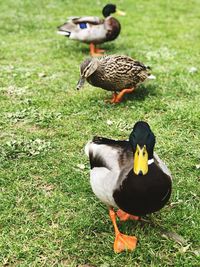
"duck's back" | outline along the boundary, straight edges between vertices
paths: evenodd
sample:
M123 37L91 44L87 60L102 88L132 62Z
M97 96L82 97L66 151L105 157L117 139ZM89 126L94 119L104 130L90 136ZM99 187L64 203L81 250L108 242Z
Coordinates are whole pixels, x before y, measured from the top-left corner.
M96 71L88 78L88 82L94 86L103 88L103 89L111 91L120 91L124 89L135 87L139 83L144 81L148 76L148 71L146 66L138 61L134 60L131 57L114 55L112 56L106 56L99 59L100 63Z

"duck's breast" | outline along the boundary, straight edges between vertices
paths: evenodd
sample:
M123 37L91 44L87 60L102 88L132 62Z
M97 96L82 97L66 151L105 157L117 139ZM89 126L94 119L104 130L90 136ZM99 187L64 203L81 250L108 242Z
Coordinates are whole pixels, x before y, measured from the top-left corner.
M154 165L149 168L148 174L143 176L135 175L132 170L129 173L126 178L123 182L121 186L116 189L113 196L115 201L120 208L126 212L130 214L137 215L141 216L147 214L160 210L166 204L170 197L171 193L171 180L169 176L168 176L159 169Z
M112 17L107 17L109 18L106 18L104 23L105 25L106 31L107 29L106 37L106 41L111 41L117 38L121 30L121 26L118 20Z

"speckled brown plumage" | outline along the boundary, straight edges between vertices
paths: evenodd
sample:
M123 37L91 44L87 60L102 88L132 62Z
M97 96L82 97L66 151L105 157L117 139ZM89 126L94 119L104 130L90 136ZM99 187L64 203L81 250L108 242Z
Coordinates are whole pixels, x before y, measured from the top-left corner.
M112 55L110 56L105 56L100 58L90 59L86 59L81 65L81 77L86 79L91 85L110 91L120 91L127 88L134 88L140 83L144 82L148 78L150 74L149 70L150 68L146 66L142 63L127 56L119 55ZM88 70L95 64L97 65L96 70L91 73L91 75L87 76Z
M120 91L126 88L130 88L134 87L141 82L142 82L147 78L149 74L146 66L138 61L136 61L129 57L125 56L107 56L100 59L98 68L95 73L88 78L88 82L95 86L100 87L107 90L114 91Z

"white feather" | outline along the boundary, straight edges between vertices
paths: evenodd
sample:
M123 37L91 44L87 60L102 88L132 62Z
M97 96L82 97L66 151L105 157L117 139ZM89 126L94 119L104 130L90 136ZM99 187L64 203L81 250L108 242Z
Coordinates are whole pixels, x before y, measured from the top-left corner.
M120 169L118 161L118 151L110 146L109 146L102 144L96 144L91 141L90 141L86 144L85 148L85 152L88 157L91 150L93 157L97 156L102 158L106 162L106 166L108 166L108 168L104 167L94 167L90 172L90 181L92 189L94 193L101 201L107 205L115 207L117 207L113 197L113 193L117 186L119 174L120 174Z
M152 75L149 75L147 79L150 80L155 80L156 78L156 76L155 76L151 74Z
M89 147L92 141L88 141L88 142L85 146L84 150L86 155L87 155L88 158L89 156Z
M120 171L120 169L118 161L118 151L110 146L102 144L96 144L92 142L89 142L89 146L87 149L91 150L93 154L93 157L98 156L99 156L105 161L107 166L108 166L110 170L114 170L116 173L116 171Z
M92 189L95 195L104 203L109 206L116 207L117 207L113 197L113 193L116 187L117 182L119 174L119 172L115 172L111 171L104 167L96 167L92 169L90 173L90 181Z
M69 36L71 34L69 32L61 31L57 31L58 34L66 36Z
M170 171L163 161L160 159L158 155L154 152L154 159L157 161L158 165L163 172L171 178L172 181L172 176Z

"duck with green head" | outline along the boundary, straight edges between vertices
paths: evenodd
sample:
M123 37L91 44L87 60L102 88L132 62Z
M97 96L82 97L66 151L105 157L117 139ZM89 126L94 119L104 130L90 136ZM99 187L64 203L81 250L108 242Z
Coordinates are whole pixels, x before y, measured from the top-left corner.
M58 34L64 35L70 39L90 44L90 52L91 56L97 56L102 55L103 50L97 48L96 45L109 41L115 40L118 36L120 32L121 28L119 21L115 18L110 15L114 13L121 15L125 15L125 12L118 10L114 4L108 4L103 8L102 12L105 19L102 19L98 17L87 16L81 17L69 17L66 23L58 27Z
M152 213L158 211L165 206L169 199L171 194L172 184L171 173L163 162L154 151L155 141L155 136L147 123L143 121L138 121L134 126L128 141L121 141L100 137L94 137L93 140L88 142L85 148L85 151L89 158L91 167L90 176L90 181L92 189L96 196L104 203L108 206L110 216L114 226L115 232L114 252L120 252L127 249L132 250L136 248L137 238L134 236L128 236L121 233L118 228L116 222L116 215L114 208L118 208L117 215L121 220L133 219L138 220L140 216Z

